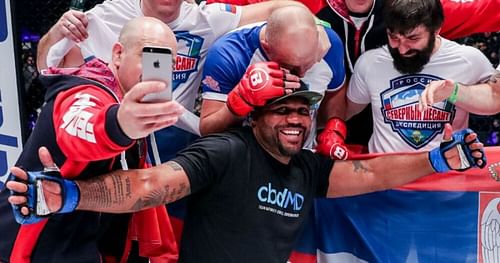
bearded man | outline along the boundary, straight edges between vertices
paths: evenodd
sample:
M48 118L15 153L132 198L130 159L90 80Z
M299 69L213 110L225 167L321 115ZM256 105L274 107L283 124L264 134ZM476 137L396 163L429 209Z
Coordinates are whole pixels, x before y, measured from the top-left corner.
M463 46L439 36L444 17L442 5L439 0L407 1L392 0L386 4L384 18L387 28L388 44L376 49L365 52L357 62L347 92L348 118L362 110L371 102L374 129L368 147L370 152L409 152L419 150L429 150L439 145L446 123L451 123L454 130L468 127L468 111L454 104L453 98L437 103L424 111L420 111L418 106L420 95L427 84L434 80L451 79L467 85L485 82L495 71L488 59L478 50L472 47Z

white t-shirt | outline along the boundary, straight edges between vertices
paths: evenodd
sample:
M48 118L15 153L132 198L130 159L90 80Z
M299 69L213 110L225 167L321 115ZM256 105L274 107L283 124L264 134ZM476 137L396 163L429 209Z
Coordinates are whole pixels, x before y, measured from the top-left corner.
M472 47L460 45L454 42L441 38L441 45L420 73L416 74L401 75L393 66L393 60L386 45L380 48L365 52L356 63L347 93L348 100L358 104L371 104L374 123L374 129L368 145L370 152L411 152L417 150L429 150L438 146L442 138L445 123L451 122L454 130L462 129L468 127L468 113L445 100L434 104L431 108L422 113L418 109L418 102L420 94L428 83L433 80L450 79L468 85L486 81L490 75L494 73L494 69L486 57L478 50Z
M194 108L194 105L201 79L201 73L205 60L207 50L218 37L238 26L241 15L241 8L237 6L217 3L207 5L203 3L199 5L182 2L179 18L167 25L174 31L178 44L176 64L173 75L173 98L191 112ZM89 20L88 31L90 36L85 41L79 44L84 57L94 56L110 63L112 45L117 41L121 28L132 18L143 16L139 0L108 0L86 12ZM47 58L47 66L56 66L75 43L67 39L63 39L50 48ZM189 120L188 127L181 127L199 135L199 118L191 114ZM182 125L185 119L181 119L177 126Z
M187 109L174 126L155 132L151 139L151 145L149 149L155 164L167 161L174 157L178 151L190 144L199 134L199 117L192 113L199 88L206 56L208 49L218 37L237 27L241 16L241 8L233 5L216 3L207 5L203 3L199 5L182 2L179 18L168 24L177 37L177 54L175 67L172 78L173 82L173 98ZM88 30L90 38L79 44L84 57L94 56L99 58L110 63L112 46L118 39L119 33L124 24L133 18L143 16L139 0L108 0L86 12L89 20ZM63 39L54 45L49 51L46 63L50 66L56 66L75 43L67 39Z

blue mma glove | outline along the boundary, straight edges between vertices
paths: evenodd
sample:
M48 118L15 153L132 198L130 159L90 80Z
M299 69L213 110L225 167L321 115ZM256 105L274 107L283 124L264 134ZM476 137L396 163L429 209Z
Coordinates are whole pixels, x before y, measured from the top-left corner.
M458 151L461 163L461 167L455 170L464 171L472 167L477 167L481 168L485 167L486 163L486 159L484 151L482 149L472 150L468 147L472 144L479 141L477 138L474 140L468 143L465 142L465 137L474 132L470 129L464 129L457 132L453 133L451 140L441 142L440 146L435 148L429 152L429 158L431 165L436 172L443 173L448 171L452 169L449 165L445 157L444 158L444 153L456 146ZM479 158L473 157L472 153L476 151L481 152L482 156ZM478 165L479 160L481 160L483 164Z
M54 213L67 213L74 211L79 203L80 195L79 189L74 181L61 178L59 171L43 171L31 172L27 171L28 179L27 181L22 181L15 179L16 180L26 184L28 189L26 193L22 193L11 191L11 195L24 195L27 199L27 203L23 205L12 205L13 212L16 220L19 224L32 224L37 223L50 216L54 212L50 212L46 203L44 193L42 186L42 180L57 182L61 188L62 207ZM29 210L29 215L24 215L20 212L22 207L27 207Z

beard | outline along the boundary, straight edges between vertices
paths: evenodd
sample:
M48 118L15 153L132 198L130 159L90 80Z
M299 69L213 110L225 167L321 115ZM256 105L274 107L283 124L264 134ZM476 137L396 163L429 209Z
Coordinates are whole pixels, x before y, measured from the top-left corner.
M405 54L415 54L410 57L403 57L399 52L397 48L393 48L388 45L388 48L393 59L393 65L400 73L405 74L413 74L421 72L424 67L429 61L433 51L435 44L436 36L432 33L425 48L421 50L413 49L408 50Z

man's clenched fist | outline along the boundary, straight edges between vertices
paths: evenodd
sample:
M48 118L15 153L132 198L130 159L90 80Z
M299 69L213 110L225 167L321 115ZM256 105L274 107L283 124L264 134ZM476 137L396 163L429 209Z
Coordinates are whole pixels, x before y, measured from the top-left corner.
M315 151L325 156L328 156L333 159L344 160L348 159L349 152L347 148L344 143L346 136L347 130L345 122L341 119L337 118L331 118L327 123L324 130L319 134L317 138L318 144Z

